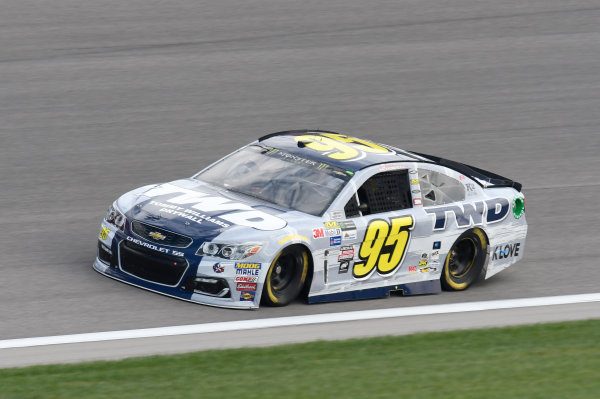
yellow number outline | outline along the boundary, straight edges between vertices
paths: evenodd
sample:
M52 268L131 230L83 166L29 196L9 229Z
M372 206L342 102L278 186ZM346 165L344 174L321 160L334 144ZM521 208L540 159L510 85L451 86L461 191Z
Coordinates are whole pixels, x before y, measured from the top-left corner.
M383 275L388 275L394 273L401 264L404 258L414 223L413 217L411 215L392 218L388 221L381 219L375 219L370 222L367 228L364 239L359 250L359 257L362 262L355 263L353 269L353 277L357 279L363 279L368 278L376 269L378 274Z
M386 154L392 152L388 149L367 141L356 138L327 133L323 133L319 135L303 135L295 137L295 141L304 143L306 147L326 154L330 158L338 160L349 160L359 157L362 153L366 152L378 154Z

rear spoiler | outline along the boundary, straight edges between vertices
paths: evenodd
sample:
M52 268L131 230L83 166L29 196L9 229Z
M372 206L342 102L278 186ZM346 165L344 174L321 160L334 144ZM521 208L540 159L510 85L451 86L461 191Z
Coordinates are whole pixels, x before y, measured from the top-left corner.
M499 187L511 187L520 192L522 188L522 184L514 181L507 178L491 172L475 167L435 156L410 151L414 154L439 165L448 167L469 177L479 182L484 188Z

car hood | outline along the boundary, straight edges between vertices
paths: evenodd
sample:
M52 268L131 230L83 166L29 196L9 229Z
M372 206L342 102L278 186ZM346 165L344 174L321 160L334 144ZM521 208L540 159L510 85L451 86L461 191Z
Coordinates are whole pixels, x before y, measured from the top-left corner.
M206 236L216 235L226 230L239 226L258 230L269 231L283 229L288 223L281 217L288 211L265 202L246 196L215 187L193 179L185 179L162 184L146 187L133 191L119 198L117 204L129 221L137 220L158 227L192 236Z

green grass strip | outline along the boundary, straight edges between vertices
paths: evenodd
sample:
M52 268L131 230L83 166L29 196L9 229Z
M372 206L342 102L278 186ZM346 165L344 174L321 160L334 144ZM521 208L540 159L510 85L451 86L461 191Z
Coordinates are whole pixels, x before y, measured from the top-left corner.
M0 370L0 398L145 398L245 398L462 398L512 398L594 398L600 398L600 320L586 321L491 329L419 334L332 342L319 342L263 348L206 351L182 355L145 357L112 362L95 362L72 365L39 366Z

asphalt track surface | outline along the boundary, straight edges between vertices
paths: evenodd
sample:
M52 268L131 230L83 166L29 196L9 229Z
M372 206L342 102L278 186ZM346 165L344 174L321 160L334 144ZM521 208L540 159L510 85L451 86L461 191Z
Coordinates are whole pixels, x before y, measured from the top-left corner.
M0 15L0 340L44 336L145 328L385 308L600 292L600 215L600 4L597 0L477 1L274 1L100 1L94 2L5 0ZM142 185L187 177L211 162L266 133L297 128L317 128L338 131L416 151L440 155L488 169L524 183L529 231L524 261L462 293L311 305L298 302L284 308L262 308L257 311L226 310L188 303L138 289L101 276L92 270L99 224L109 204L121 193ZM555 319L590 316L561 306ZM440 329L451 318L438 318Z

